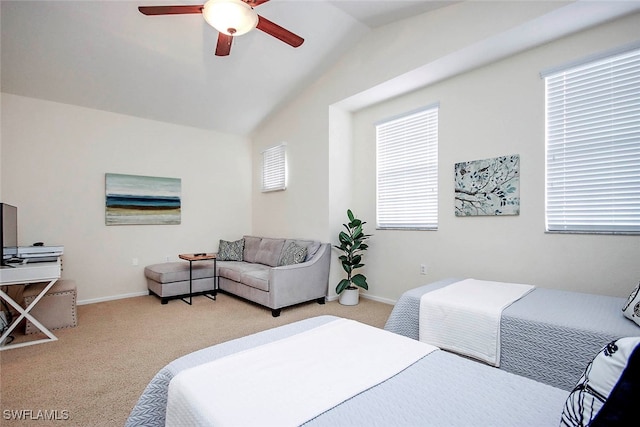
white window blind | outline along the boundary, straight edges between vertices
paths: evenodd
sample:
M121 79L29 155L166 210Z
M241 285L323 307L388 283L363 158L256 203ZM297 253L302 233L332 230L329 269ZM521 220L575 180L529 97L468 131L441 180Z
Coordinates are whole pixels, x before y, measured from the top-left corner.
M620 54L581 65L545 76L546 87L547 129L546 188L546 226L548 231L599 233L618 233L633 234L640 233L640 48Z
M376 128L377 148L377 227L393 229L437 229L438 225L438 107L434 106L377 124Z
M266 149L263 153L262 184L262 192L266 192L286 189L287 180L286 159L286 144L282 144Z

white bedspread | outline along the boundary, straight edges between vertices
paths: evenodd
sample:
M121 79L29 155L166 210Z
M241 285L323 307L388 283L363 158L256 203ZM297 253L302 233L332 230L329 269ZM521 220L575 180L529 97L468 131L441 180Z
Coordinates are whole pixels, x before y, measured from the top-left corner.
M531 285L507 283L466 279L427 293L420 298L419 337L420 341L481 360L498 367L500 362L500 322L502 311L535 288Z
M170 381L165 426L297 426L319 415L329 409L395 375L437 348L430 345L347 319L339 319L285 339L257 347L183 371Z

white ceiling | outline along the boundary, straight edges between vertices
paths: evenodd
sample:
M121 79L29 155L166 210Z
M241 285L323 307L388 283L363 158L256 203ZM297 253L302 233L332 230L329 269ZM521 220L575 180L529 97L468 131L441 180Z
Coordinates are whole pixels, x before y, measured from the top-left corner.
M305 38L303 45L296 49L258 30L235 38L230 57L214 56L217 33L200 15L146 16L137 11L139 5L164 5L197 4L199 0L109 0L7 1L0 2L1 26L1 88L3 92L184 125L242 135L247 135L280 106L327 71L339 58L375 28L422 13L449 6L459 1L409 0L273 0L256 7L257 13ZM606 1L579 0L566 2L553 12L438 59L343 101L343 108L355 109L513 54L599 23L640 10L640 0Z
M260 31L254 31L234 39L230 57L218 57L214 55L217 32L204 21L201 15L145 16L138 12L137 5L199 4L198 0L82 1L21 1L1 2L1 83L3 92L208 129L237 134L248 134L276 108L318 77L345 52L373 28L454 3L454 1L350 0L272 0L255 8L258 13L304 38L304 45L295 49Z

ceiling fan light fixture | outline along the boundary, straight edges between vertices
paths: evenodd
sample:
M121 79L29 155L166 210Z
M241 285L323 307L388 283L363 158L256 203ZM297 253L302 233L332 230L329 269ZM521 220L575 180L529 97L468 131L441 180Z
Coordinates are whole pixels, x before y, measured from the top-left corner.
M258 15L248 4L240 0L208 0L204 5L202 12L203 16L207 23L220 32L228 35L235 36L241 35L250 31L256 27L258 22Z

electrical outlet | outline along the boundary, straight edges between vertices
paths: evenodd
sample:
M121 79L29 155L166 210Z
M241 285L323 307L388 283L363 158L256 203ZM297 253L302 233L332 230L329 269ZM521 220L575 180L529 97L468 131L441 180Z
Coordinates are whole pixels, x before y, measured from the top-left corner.
M138 258L133 258L132 261L132 266L138 266Z
M170 260L170 256L168 255L166 255L165 260L167 262L171 261Z
M426 275L427 273L427 265L425 264L421 264L420 267L420 274L422 275Z

